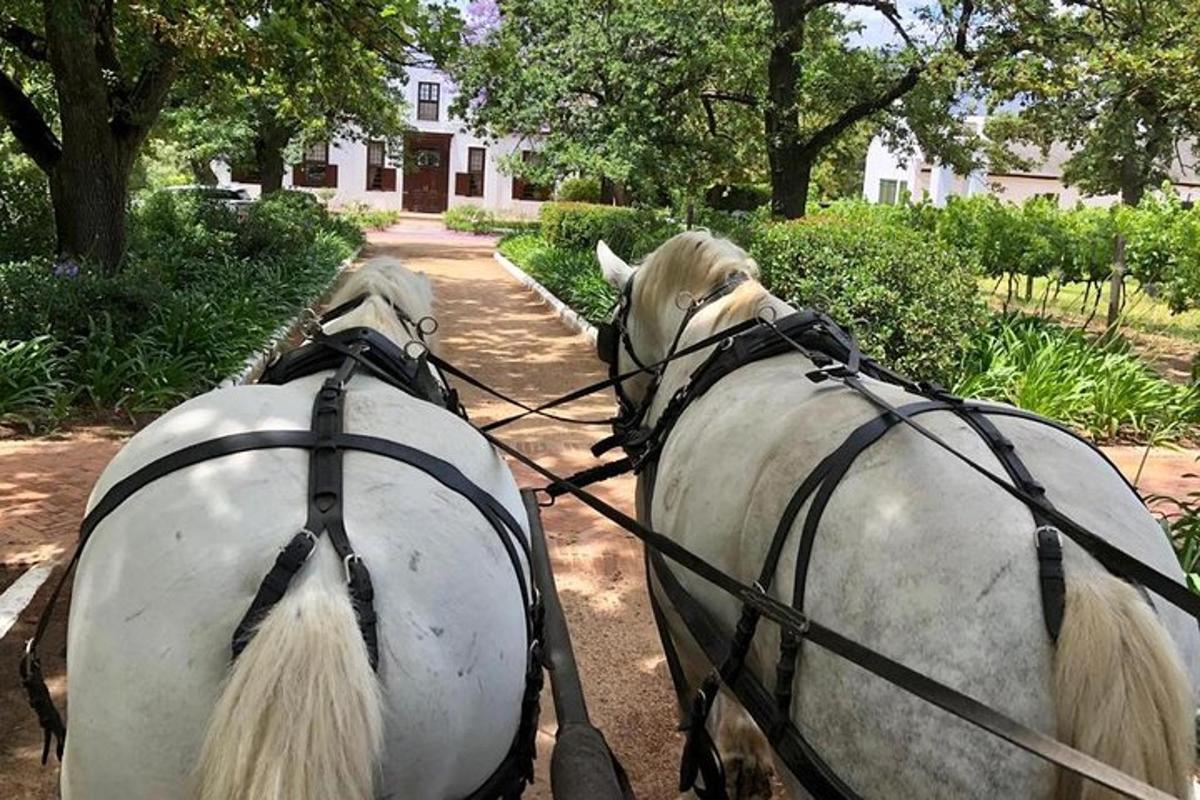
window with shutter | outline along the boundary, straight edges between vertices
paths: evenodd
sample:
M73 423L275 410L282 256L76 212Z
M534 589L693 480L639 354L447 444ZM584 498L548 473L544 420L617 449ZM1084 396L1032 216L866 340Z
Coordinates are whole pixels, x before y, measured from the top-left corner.
M370 191L395 191L395 169L385 166L386 143L382 141L369 141L367 146L366 189Z
M303 160L294 171L293 181L297 186L314 187L336 186L336 177L332 177L333 183L330 183L329 154L329 143L325 141L308 144L303 150Z

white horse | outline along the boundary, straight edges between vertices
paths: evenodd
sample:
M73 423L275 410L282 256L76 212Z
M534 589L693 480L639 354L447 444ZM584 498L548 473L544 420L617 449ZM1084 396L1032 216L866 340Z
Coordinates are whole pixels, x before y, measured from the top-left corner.
M1190 796L1194 751L1193 717L1200 641L1196 621L1155 595L1153 609L1136 589L1112 575L1073 542L1063 540L1067 595L1062 629L1056 647L1044 629L1032 517L1027 508L914 432L899 425L861 455L838 486L823 516L808 573L805 610L815 620L1180 798ZM805 377L815 366L797 353L742 366L695 401L676 425L661 456L650 507L654 528L745 581L754 582L784 507L805 476L856 427L879 414L878 408L833 380L817 384ZM864 798L1106 798L1115 796L1027 754L809 643L802 650L793 689L792 719L835 773ZM1170 545L1153 519L1112 468L1086 445L1045 425L1008 417L993 418L1060 510L1172 579L1184 580ZM684 316L679 297L703 297L739 270L756 277L756 265L731 242L691 231L667 241L635 270L600 243L597 251L604 275L618 289L634 279L628 324L633 350L644 364L665 357ZM770 795L765 744L742 708L723 695L709 724L727 761L729 783L752 788L740 796ZM681 347L770 308L780 317L793 310L752 279L698 311L687 326ZM924 414L922 423L976 462L1002 476L1002 467L978 435L951 413ZM731 631L741 610L735 599L679 568L672 570L686 588ZM771 688L779 642L778 627L762 623L745 667ZM648 411L650 424L710 350L671 363ZM671 635L682 651L693 687L710 669L677 615L667 612ZM778 566L772 594L790 603L801 514ZM864 378L870 389L898 406L907 397L899 388ZM777 758L777 769L795 798L809 796ZM636 401L646 396L646 381L640 378L625 387ZM628 352L621 348L620 368L634 368Z
M463 798L479 787L504 758L518 728L529 644L517 575L496 532L471 504L405 463L362 452L344 454L345 528L373 576L379 647L378 674L372 671L346 587L343 565L325 536L240 656L230 665L230 637L279 551L305 522L309 453L298 449L265 449L217 458L167 475L140 489L99 525L86 549L75 580L69 627L69 728L61 782L63 798L138 800L196 797L208 800ZM267 429L309 429L314 396L329 371L281 385L240 386L213 391L182 404L133 437L105 470L92 494L92 504L123 477L165 453L218 436ZM452 463L526 526L517 488L509 469L473 428L449 412L361 372L347 384L346 431L398 441ZM369 292L367 301L325 327L331 333L352 326L370 326L402 346L411 339L390 304L417 320L431 313L432 293L427 277L409 272L393 259L374 259L348 278L333 305Z

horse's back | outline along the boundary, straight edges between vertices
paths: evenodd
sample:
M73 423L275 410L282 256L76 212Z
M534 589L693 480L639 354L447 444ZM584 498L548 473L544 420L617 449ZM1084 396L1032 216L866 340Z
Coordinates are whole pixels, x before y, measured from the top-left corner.
M90 797L181 797L229 662L230 637L281 547L304 525L307 510L308 452L295 449L265 449L216 458L165 476L141 488L98 526L86 549L75 581L69 631L70 725L63 794ZM371 571L375 588L387 741L382 784L430 797L465 795L502 759L516 730L525 673L524 614L516 576L496 532L469 502L414 467L370 453L344 453L345 523L350 540ZM135 436L110 464L93 492L93 503L117 481L163 454L222 435L268 429L307 429L319 375L282 386L238 387L201 396L175 409ZM345 430L398 441L448 461L525 523L513 476L473 429L447 412L364 377L349 383ZM296 581L320 581L332 591L345 591L343 567L328 542L322 541Z
M919 434L900 425L860 454L832 494L815 535L803 607L817 621L1052 735L1056 726L1051 688L1053 649L1043 624L1032 517L1027 509ZM690 548L736 570L744 580L754 581L785 506L806 476L856 428L880 414L878 409L835 382L811 383L793 356L746 366L698 400L681 419L663 453L653 509L654 521ZM865 796L1051 796L1053 768L809 643L802 647L791 715L834 772ZM1017 442L1018 452L1060 505L1088 525L1158 567L1177 572L1169 546L1131 493L1099 458L1084 445L1044 425L1000 419L997 424ZM931 412L918 419L976 462L1003 476L1002 467L979 436L961 420L946 412ZM775 577L775 596L791 602L799 539L810 501L798 515ZM771 689L779 642L776 626L764 623L749 661ZM700 581L681 574L686 585L732 629L739 611L735 602ZM1189 628L1171 625L1186 656L1196 651L1195 623ZM889 386L874 387L896 404L914 401ZM1068 568L1087 556L1068 549ZM1112 532L1116 522L1130 531L1124 541Z

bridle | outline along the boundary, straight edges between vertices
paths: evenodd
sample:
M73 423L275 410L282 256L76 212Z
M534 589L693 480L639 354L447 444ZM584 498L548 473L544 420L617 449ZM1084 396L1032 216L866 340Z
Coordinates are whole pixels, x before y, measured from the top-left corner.
M730 274L709 292L699 297L693 297L683 291L676 297L676 305L684 311L684 315L675 332L665 357L659 360L646 361L638 356L630 333L629 318L632 311L634 275L627 280L607 321L597 325L597 356L606 364L618 403L618 413L612 427L619 432L632 432L642 425L660 387L668 364L676 358L682 336L695 315L704 307L729 294L752 277L748 273L738 270ZM622 346L641 374L649 375L650 385L640 403L628 394L620 377L619 357Z

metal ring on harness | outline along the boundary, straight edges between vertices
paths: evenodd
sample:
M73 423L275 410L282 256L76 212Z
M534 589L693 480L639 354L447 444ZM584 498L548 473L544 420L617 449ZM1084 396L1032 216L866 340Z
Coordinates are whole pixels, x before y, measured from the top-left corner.
M409 340L402 348L405 355L410 359L417 360L428 353L428 348L423 342L416 340Z
M418 333L421 337L432 336L439 328L439 324L436 318L428 315L420 318L415 323Z

